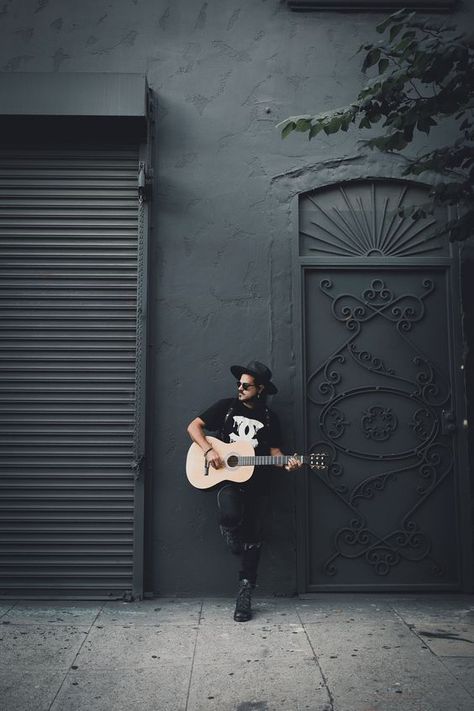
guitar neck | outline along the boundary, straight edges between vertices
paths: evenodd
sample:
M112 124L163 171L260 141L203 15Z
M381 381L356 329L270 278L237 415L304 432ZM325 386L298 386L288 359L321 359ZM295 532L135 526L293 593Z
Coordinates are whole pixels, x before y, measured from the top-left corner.
M238 466L249 466L270 465L283 466L287 464L291 458L295 457L303 463L307 463L308 457L301 455L285 455L273 456L267 455L269 456L238 456Z

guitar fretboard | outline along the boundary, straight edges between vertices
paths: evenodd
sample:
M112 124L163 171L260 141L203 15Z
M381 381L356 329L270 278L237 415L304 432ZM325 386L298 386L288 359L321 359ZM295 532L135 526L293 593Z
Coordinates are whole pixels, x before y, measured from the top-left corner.
M267 455L269 456L238 456L238 466L247 466L268 465L285 466L293 456L287 455L273 456ZM303 463L306 463L306 457L298 455L295 457Z

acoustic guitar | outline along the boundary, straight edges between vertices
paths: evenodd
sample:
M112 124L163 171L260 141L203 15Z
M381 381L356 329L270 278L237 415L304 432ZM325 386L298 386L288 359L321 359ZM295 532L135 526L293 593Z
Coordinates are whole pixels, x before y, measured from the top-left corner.
M309 465L311 469L325 469L327 455L323 452L317 452L304 455L256 456L252 444L244 440L227 444L216 438L210 436L206 438L210 445L219 455L225 466L218 469L208 465L202 449L195 442L190 446L186 461L186 472L188 480L195 488L202 489L210 488L223 481L231 481L237 483L244 483L250 479L254 471L255 466L262 465L286 465L291 458L296 458L303 464Z

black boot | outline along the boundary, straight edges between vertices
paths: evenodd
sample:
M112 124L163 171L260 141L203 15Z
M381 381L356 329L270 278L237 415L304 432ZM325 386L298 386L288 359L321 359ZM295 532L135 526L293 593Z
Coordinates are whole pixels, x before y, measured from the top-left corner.
M240 585L235 607L234 618L235 621L242 622L250 620L252 616L251 605L251 596L252 584L245 578L240 581Z

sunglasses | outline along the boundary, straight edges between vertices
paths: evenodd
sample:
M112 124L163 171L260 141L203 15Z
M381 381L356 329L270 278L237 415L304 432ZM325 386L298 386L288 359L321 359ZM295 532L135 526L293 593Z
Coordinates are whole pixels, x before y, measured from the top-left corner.
M246 391L250 389L252 387L258 387L254 384L252 384L244 382L236 381L238 382L236 384L238 388L242 387L243 390Z

